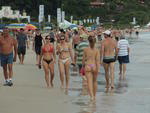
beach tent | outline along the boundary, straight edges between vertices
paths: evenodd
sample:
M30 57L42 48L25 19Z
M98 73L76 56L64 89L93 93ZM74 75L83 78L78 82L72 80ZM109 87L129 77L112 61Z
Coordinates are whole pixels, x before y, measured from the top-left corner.
M150 27L150 22L145 26Z
M139 27L141 26L138 25L134 26L134 28L141 28Z
M72 30L78 30L78 27L73 27Z
M72 24L73 23L68 22L70 21L64 20L64 22L60 23L59 26L60 28L65 29L69 28Z
M79 26L75 24L72 24L68 27L71 29L77 28Z

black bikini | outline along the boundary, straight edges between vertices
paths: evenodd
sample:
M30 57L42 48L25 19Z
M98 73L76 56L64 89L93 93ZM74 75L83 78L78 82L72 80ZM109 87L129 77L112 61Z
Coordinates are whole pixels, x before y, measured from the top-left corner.
M44 59L43 60L48 64L49 64L54 60L52 59L48 60Z

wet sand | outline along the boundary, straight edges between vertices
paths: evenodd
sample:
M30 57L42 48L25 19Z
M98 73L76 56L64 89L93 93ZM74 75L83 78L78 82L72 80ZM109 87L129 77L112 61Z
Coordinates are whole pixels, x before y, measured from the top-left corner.
M139 37L139 39L130 39L131 44L131 48L130 63L127 67L127 80L125 81L119 82L118 77L119 79L118 62L116 62L115 81L115 89L106 93L105 90L105 86L104 71L101 67L101 72L98 78L98 89L96 102L89 102L87 94L85 88L82 88L82 81L80 77L75 75L76 74L71 74L70 88L68 92L60 89L60 82L59 78L58 69L55 70L55 75L54 88L48 89L45 87L44 74L43 70L39 70L35 65L35 56L31 50L28 50L24 65L20 65L17 60L14 66L14 87L9 87L3 86L3 78L2 69L0 69L0 76L1 74L0 83L0 113L150 113L150 101L149 97L150 93L150 81L149 83L150 77L149 75L150 71L149 69L150 65L150 33L142 33Z

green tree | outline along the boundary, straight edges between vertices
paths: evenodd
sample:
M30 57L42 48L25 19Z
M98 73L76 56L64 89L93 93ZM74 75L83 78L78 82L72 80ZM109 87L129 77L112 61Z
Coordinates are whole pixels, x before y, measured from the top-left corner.
M42 3L45 7L45 19L47 22L47 16L48 14L52 15L52 21L56 20L57 7L58 8L62 8L66 13L66 18L68 18L69 19L71 15L74 16L75 19L92 18L97 18L95 17L99 16L101 21L105 23L111 23L112 18L113 19L115 20L114 25L119 25L119 27L122 23L123 25L128 24L131 22L133 17L136 17L138 22L138 24L143 25L150 21L150 2L149 0L145 0L145 2L146 3L142 4L136 0L104 0L102 1L106 4L105 5L98 8L91 8L90 5L91 0L0 0L0 6L10 6L15 10L20 10L21 14L23 10L26 10L27 14L31 16L31 20L34 21L38 21L39 9L39 5L42 5Z

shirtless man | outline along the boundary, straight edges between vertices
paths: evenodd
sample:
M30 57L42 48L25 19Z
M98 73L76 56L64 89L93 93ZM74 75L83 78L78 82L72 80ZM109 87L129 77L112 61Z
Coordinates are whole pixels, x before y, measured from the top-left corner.
M7 86L11 86L13 85L12 81L13 73L13 60L14 62L16 61L17 53L17 42L14 38L10 37L8 29L4 29L3 31L3 35L0 39L0 43L1 53L0 51L1 55L1 66L3 67L3 71L5 80L5 84L3 85ZM14 49L14 56L13 53L13 47Z
M105 71L106 87L107 92L109 88L110 86L112 90L114 87L114 67L116 58L115 55L116 57L117 44L115 40L111 38L111 31L107 30L104 32L103 31L105 39L102 41L101 50L101 62L103 62L103 64ZM111 79L111 84L110 82Z
M78 31L75 30L74 33L72 44L74 48L75 50L76 48L80 42L80 37Z

